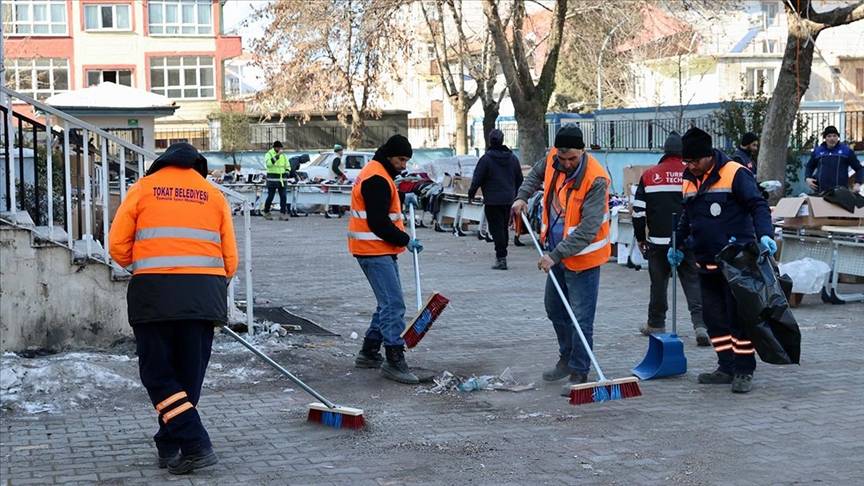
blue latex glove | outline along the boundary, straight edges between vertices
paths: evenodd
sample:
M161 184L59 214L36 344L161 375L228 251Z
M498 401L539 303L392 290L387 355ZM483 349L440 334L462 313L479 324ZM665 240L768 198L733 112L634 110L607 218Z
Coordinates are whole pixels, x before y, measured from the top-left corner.
M669 264L675 267L679 266L684 259L684 254L681 250L670 248L667 252L667 260Z
M419 203L418 199L416 195L412 193L406 193L405 196L404 201L406 206L412 206L416 209L419 209Z
M763 248L767 250L770 255L772 256L776 253L777 249L777 245L771 236L765 235L760 238L760 243Z
M407 246L407 249L412 252L415 252L419 254L423 249L423 245L421 244L419 240L413 239L411 240L410 240Z

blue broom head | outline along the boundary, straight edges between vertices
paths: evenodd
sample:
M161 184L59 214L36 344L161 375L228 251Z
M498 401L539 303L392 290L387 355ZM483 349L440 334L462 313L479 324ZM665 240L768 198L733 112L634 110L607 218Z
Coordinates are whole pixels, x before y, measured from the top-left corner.
M593 396L595 402L602 402L610 400L609 393L605 385L600 385L595 388Z
M342 422L342 416L340 413L328 412L322 412L322 424L335 428L341 428Z
M610 388L610 399L613 400L618 400L623 399L620 385L616 384L612 384Z

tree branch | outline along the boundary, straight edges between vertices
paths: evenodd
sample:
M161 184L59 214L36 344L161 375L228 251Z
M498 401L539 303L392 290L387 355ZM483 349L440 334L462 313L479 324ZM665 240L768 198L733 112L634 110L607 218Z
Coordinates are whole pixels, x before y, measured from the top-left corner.
M498 59L507 80L511 95L515 102L520 102L525 99L524 93L518 82L518 76L516 66L513 57L510 52L499 13L496 0L483 0L484 11L488 20L490 34L495 46Z
M550 94L554 87L554 83L558 62L562 40L563 29L567 8L567 0L558 0L556 4L551 31L552 36L549 42L549 51L543 66L540 78L537 84L537 89L545 95Z
M862 0L855 4L844 7L839 7L827 12L814 12L810 1L806 2L810 10L808 17L810 21L822 24L824 28L848 24L864 18L864 0Z

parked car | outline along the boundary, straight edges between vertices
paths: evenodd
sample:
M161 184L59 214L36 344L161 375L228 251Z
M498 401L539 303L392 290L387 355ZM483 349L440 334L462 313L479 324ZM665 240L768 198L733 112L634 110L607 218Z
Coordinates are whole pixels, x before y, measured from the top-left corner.
M337 155L332 152L324 152L308 163L301 165L298 174L301 180L308 180L312 182L317 182L329 180L334 180L336 176L331 169L333 160ZM363 152L345 151L342 156L342 170L351 182L356 178L360 171L372 158L374 154L370 152Z

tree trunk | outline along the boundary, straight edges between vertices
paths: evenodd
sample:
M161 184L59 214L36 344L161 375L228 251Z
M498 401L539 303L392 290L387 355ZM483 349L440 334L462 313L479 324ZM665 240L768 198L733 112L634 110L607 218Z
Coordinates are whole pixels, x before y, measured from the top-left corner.
M350 126L350 132L347 144L349 150L357 150L361 148L370 148L368 147L362 147L364 130L365 128L365 119L360 113L356 111L352 114Z
M545 110L546 105L537 104L530 108L524 106L523 109L514 111L518 127L518 137L520 160L523 164L529 165L533 165L545 156L547 147L546 138Z
M464 96L460 96L451 97L455 114L455 151L456 155L463 155L468 153L468 140L467 125L468 111L470 107L467 108Z
M787 161L787 152L789 140L801 99L809 87L814 49L814 43L819 31L811 33L807 26L797 15L786 15L789 23L789 32L783 60L777 83L768 106L760 141L760 152L758 176L760 181L769 180L778 180L785 183L785 168ZM812 35L813 40L809 40L808 34Z
M499 104L494 101L490 103L484 104L483 128L484 146L488 148L488 144L489 134L495 127L498 115L499 115Z

